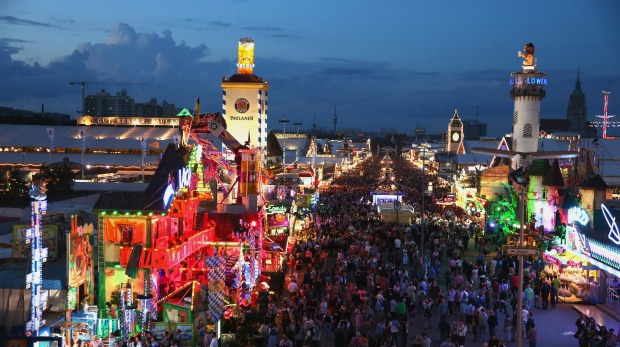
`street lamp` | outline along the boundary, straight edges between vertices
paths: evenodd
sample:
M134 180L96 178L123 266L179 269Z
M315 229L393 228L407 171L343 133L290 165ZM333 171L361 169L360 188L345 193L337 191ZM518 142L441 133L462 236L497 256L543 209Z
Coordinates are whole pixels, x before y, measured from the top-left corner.
M283 124L283 163L282 161L283 167L284 167L286 163L286 124L290 122L290 120L286 119L285 115L283 118L278 121Z
M475 154L484 154L496 156L496 157L513 159L518 155L522 158L524 163L530 162L535 159L562 159L573 158L577 156L578 152L566 151L536 152L521 152L506 150L483 148L472 148L471 152ZM521 186L522 202L521 218L519 237L519 247L523 247L524 239L525 209L526 198L525 189L528 183L525 166L519 169L514 171L509 175L511 179ZM519 263L518 304L516 311L516 320L519 328L517 334L517 346L521 346L523 337L522 324L522 307L523 285L523 276L524 272L523 265L523 254L520 252L518 256Z
M518 246L523 248L524 242L525 209L526 201L526 189L529 179L525 169L523 167L512 172L509 177L520 186L521 200L520 221L519 242ZM519 254L518 259L519 274L518 281L518 291L517 296L518 300L516 312L517 312L517 325L518 329L517 336L517 345L521 346L523 335L523 319L522 315L523 297L523 278L524 270L523 268L524 264L523 255Z
M425 169L425 157L426 147L422 147L422 164L423 162L422 169L422 195L421 218L421 258L424 262L425 253L424 252L425 228L425 223L424 219L425 209L425 192L426 188Z
M296 161L298 164L298 159L299 159L298 155L299 139L299 126L300 126L304 123L300 122L296 122L292 124L296 127Z

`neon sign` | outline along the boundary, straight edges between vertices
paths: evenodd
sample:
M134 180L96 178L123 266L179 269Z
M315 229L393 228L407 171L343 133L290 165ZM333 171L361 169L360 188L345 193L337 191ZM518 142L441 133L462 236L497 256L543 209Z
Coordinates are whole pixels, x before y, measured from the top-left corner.
M192 178L192 173L190 169L186 167L182 168L178 170L178 175L179 189L182 188L189 188L191 184Z
M192 188L192 186L196 186L192 183L197 183L197 179L193 178L193 176L190 168L184 167L177 171L177 175L176 184L174 179L172 179L170 173L168 180L168 184L165 189L162 197L164 210L168 209L178 189L183 188Z
M267 213L286 213L288 209L286 206L272 205L267 208Z
M610 229L608 236L609 240L610 240L617 245L620 245L620 232L617 225L616 221L616 217L612 215L608 208L604 205L601 205L601 209L602 211L606 221Z
M515 78L511 78L510 81L510 85L517 85L517 86L525 84L532 85L548 85L548 78L536 77L527 77L525 78L521 77L517 77Z
M584 225L584 226L588 224L590 220L590 218L586 210L583 209L578 207L573 207L568 210L568 213L567 220L569 224L573 224L574 222L578 222L579 224Z

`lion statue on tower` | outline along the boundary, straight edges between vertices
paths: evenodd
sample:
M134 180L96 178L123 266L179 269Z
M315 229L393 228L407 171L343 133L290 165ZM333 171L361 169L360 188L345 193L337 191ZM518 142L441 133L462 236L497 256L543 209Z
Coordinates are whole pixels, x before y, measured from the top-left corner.
M523 67L532 67L532 68L536 65L536 61L534 57L535 48L533 43L528 43L526 44L525 44L523 52L519 51L518 52L518 56L522 58L524 58L523 63Z

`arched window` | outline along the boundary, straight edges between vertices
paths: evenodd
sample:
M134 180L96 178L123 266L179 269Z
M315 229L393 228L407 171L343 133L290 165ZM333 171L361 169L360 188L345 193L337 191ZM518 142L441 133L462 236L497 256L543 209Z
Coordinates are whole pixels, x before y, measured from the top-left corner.
M513 120L513 124L516 124L518 120L518 111L515 111L514 113Z
M530 124L525 124L523 130L523 137L527 138L531 138L532 136L532 125Z

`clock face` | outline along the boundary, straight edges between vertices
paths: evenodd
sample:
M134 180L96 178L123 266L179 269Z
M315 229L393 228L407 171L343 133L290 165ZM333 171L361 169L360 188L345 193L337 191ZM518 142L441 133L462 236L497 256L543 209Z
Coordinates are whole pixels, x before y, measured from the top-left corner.
M457 142L460 140L460 133L458 132L453 132L452 135L452 141Z

